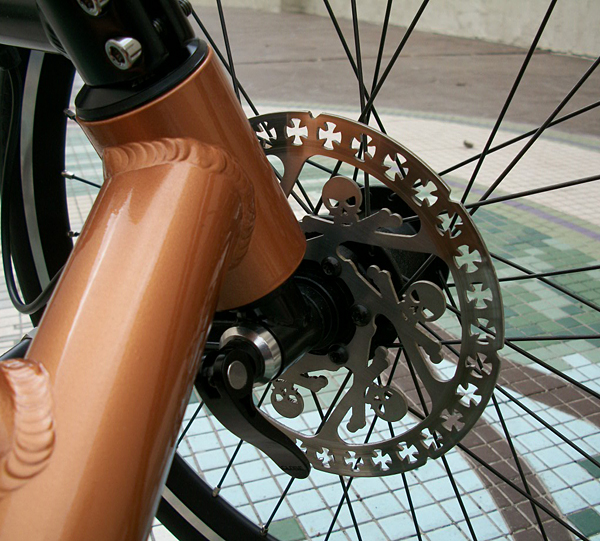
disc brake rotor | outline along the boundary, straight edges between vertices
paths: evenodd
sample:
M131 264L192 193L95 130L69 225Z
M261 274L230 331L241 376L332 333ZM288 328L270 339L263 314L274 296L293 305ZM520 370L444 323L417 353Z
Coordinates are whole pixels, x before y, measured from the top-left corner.
M362 124L331 115L313 116L305 111L263 115L251 121L267 156L277 156L283 164L281 187L290 196L308 159L317 164L325 157L338 163L335 175L328 175L319 195L328 213L305 215L300 223L307 236L306 260L320 264L327 258L339 261L338 275L365 317L356 327L353 335L343 347L347 354L341 363L334 356L307 354L272 384L271 405L263 412L304 451L314 468L333 473L354 476L388 475L411 470L446 452L464 437L481 415L491 395L499 370L498 351L503 341L503 316L499 287L490 256L466 208L450 198L450 189L427 165L400 144ZM387 190L400 199L401 205L370 205L367 187ZM419 256L419 270L413 263L410 277L403 274L403 264L383 266L380 257L371 262L368 254L379 252L398 262ZM312 397L321 415L311 431L301 421L301 413L316 414L307 407ZM435 281L423 269L434 261L447 267L449 275ZM393 329L393 343L378 344L378 327ZM341 166L362 172L358 175L340 176ZM380 419L381 430L373 430ZM397 377L403 371L411 377Z

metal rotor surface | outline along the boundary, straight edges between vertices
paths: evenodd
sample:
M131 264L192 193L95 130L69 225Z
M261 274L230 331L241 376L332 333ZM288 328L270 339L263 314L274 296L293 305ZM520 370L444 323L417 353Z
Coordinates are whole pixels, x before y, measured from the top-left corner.
M328 175L320 193L327 214L304 216L300 222L308 238L306 259L319 263L334 256L341 264L340 276L353 298L370 315L366 322L358 326L346 347L349 359L344 363L335 363L326 355L307 354L272 384L270 420L300 446L315 469L351 476L388 475L411 470L446 452L465 436L483 412L492 392L499 370L498 351L503 343L503 317L499 286L489 254L466 209L458 202L451 199L449 187L421 160L394 140L362 124L324 113L314 118L309 112L289 112L264 115L250 120L267 155L279 157L283 165L281 188L290 196L308 159L331 158L362 171L363 187L347 175ZM448 309L446 296L437 282L395 274L390 270L348 257L348 246L367 245L400 258L412 253L436 256L447 266L458 303L459 316ZM307 431L297 422L307 407L307 399L338 388L341 378L348 382L322 418L316 431ZM384 186L402 199L405 217L392 206L365 210L366 186ZM458 320L461 343L452 351L440 342L447 318ZM382 317L392 325L396 336L395 345L371 347ZM408 390L394 374L399 363L410 368L415 386ZM389 436L369 439L378 419L389 427ZM415 389L420 387L421 401L415 399ZM415 224L412 229L403 228L403 222Z

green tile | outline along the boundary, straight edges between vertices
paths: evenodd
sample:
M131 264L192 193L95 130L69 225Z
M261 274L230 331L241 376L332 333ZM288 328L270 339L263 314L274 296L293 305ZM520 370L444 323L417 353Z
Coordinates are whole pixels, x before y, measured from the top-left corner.
M562 359L558 358L554 358L556 359L550 359L546 360L547 364L561 371L565 371L571 369L572 367L567 362Z
M600 468L587 459L582 459L577 461L577 463L590 473L593 477L600 479ZM598 462L600 462L600 453L592 457Z
M513 307L516 312L521 315L525 315L529 314L536 313L536 311L531 305L527 304L520 304L519 306Z
M600 363L600 348L598 345L598 340L587 340L586 342L589 344L593 345L595 347L587 352L586 353L586 357L590 360L597 363Z
M281 541L301 541L307 539L298 522L294 517L291 517L283 520L272 522L269 528L269 533Z
M563 327L552 321L545 321L539 323L539 326L545 333L550 334L556 333L557 334L562 331L564 330Z
M527 292L522 295L521 296L522 301L529 303L534 302L538 300L540 300L540 296L534 293L531 292Z
M600 533L600 514L591 508L590 508L567 515L569 519L586 537Z

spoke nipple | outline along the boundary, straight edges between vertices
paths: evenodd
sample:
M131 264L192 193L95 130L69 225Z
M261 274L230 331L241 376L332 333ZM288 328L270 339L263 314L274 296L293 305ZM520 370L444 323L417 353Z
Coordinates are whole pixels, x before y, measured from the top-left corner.
M222 488L217 486L217 487L214 488L212 492L212 496L216 498L219 494L221 489Z
M261 535L266 537L268 533L268 526L264 525L263 524L260 531Z
M66 108L63 112L68 118L72 120L76 120L76 114L72 109Z
M347 349L343 346L339 345L335 345L330 348L328 353L329 359L334 363L340 365L344 364L348 361L349 357Z
M67 236L70 238L74 238L79 236L80 234L81 233L77 232L70 230L72 231L68 231Z
M63 170L65 171L62 171L61 176L68 179L74 179L75 175L71 172L67 170Z
M354 323L358 326L366 326L370 321L372 316L368 308L364 306L359 304L354 304L351 309L351 318Z
M327 276L336 277L340 275L342 270L340 261L336 257L330 256L323 259L321 263L322 270Z

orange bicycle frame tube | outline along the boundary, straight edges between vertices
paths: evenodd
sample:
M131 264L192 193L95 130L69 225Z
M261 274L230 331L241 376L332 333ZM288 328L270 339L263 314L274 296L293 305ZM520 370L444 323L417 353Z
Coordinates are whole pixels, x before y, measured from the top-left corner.
M259 299L287 280L302 260L306 241L221 67L211 53L194 73L166 94L135 110L106 121L80 123L104 162L106 178L25 359L5 362L0 371L0 460L0 539L13 541L138 540L147 536L173 453L177 436L215 309L230 309Z

